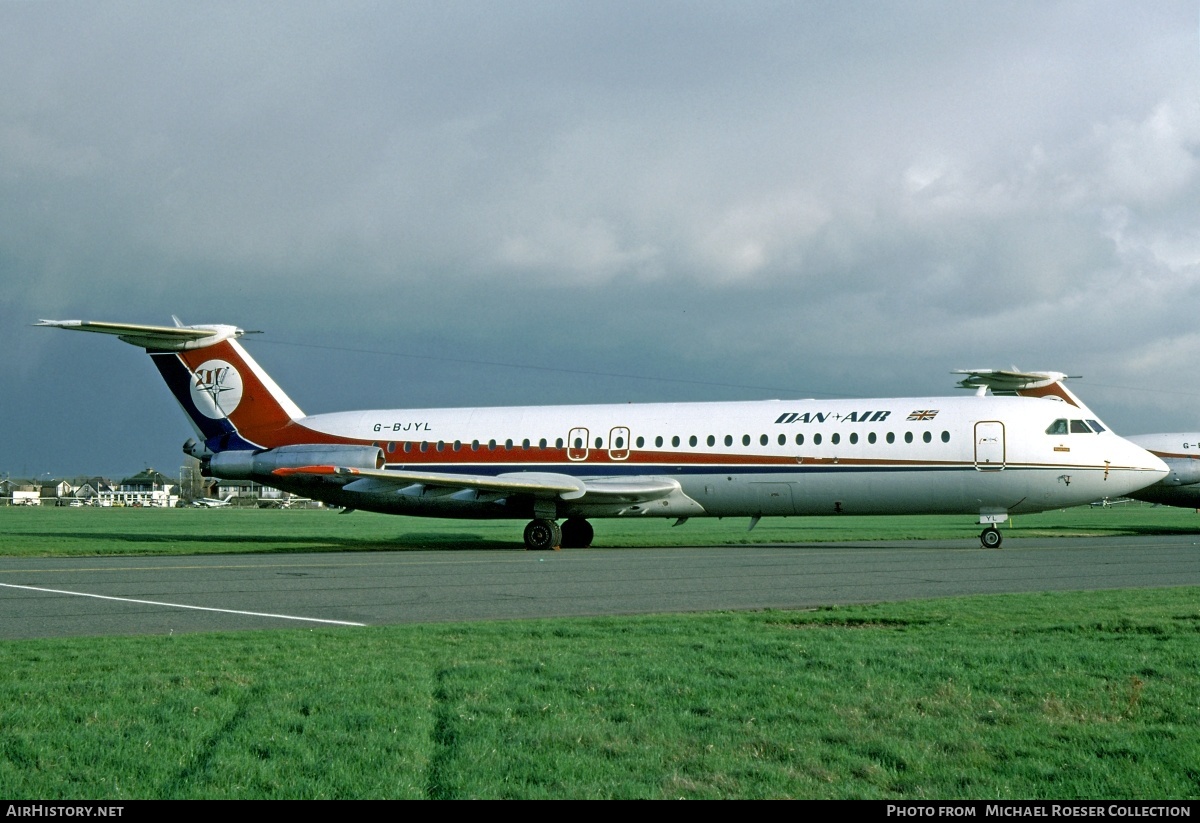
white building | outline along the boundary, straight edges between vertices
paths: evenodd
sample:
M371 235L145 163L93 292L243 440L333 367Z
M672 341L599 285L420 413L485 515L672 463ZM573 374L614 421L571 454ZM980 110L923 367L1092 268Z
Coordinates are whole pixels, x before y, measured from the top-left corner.
M122 481L118 484L99 489L96 502L101 506L174 507L179 503L178 486L170 482L170 478L152 469L148 469Z

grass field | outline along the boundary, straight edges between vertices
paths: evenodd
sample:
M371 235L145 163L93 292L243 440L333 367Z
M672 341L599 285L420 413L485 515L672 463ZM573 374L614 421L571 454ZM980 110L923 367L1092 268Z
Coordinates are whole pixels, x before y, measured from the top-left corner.
M319 509L307 510L0 507L0 553L7 555L73 555L174 554L441 549L523 549L521 533L526 521L472 521L427 519ZM980 527L971 516L911 516L875 517L765 518L750 532L748 519L695 518L676 528L669 519L595 520L595 547L680 546L930 539L961 539L968 545L977 545ZM1200 516L1192 510L1129 503L1103 507L1088 506L1017 517L1002 526L1005 539L1132 534L1200 534Z
M1200 787L1200 588L976 597L792 612L774 611L120 638L0 642L0 799L248 798L547 798L1198 799ZM489 548L520 551L520 523L452 523L316 511L0 509L0 551L18 554L161 553ZM747 536L744 521L597 523L597 546L892 539L912 534L976 542L979 527L963 517L765 521ZM1195 532L1200 520L1194 512L1129 505L1019 517L1004 536Z

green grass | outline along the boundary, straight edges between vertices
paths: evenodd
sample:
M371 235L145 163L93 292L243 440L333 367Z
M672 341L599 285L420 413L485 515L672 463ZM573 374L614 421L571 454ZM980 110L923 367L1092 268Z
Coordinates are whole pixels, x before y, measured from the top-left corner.
M825 609L137 637L5 641L0 650L0 796L7 799L258 798L575 798L1198 799L1200 791L1200 588L990 596ZM439 521L317 511L0 509L0 552L43 555L478 548L520 550L520 522ZM664 521L597 521L597 547L928 538L977 540L978 526L965 517L769 519L747 535L745 521L694 521L675 529ZM1195 533L1200 521L1193 511L1127 505L1024 515L1005 528L1005 537Z
M0 646L0 796L11 799L252 798L613 798L1179 799L1200 797L1200 666L1200 589L980 597L799 612L757 612L107 639L8 642Z
M11 555L107 555L446 549L522 549L523 521L467 521L401 517L358 512L345 515L328 510L69 508L0 507L0 553ZM959 539L975 545L981 528L971 516L916 516L764 518L752 532L747 530L749 519L696 518L676 528L668 519L611 519L595 521L595 547L684 546L929 539ZM1005 538L1130 534L1190 534L1200 532L1200 516L1192 510L1133 503L1107 507L1082 507L1017 517L1002 527Z

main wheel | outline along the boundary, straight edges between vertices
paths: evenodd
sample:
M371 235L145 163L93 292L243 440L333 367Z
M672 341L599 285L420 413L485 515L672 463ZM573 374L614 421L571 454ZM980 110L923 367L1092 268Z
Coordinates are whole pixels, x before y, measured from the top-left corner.
M535 551L556 550L562 545L562 533L560 527L555 521L546 519L535 519L526 526L524 533L524 540L527 550Z
M586 548L591 545L594 535L593 527L586 519L573 517L567 519L561 526L562 540L561 544L563 548Z
M980 538L983 548L993 549L997 549L1001 546L1002 540L1002 536L999 530L995 526L990 526L981 532Z

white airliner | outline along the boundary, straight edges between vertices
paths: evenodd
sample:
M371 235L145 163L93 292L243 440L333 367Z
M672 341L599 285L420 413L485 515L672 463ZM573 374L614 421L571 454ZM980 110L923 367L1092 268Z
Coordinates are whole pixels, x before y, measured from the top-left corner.
M594 534L588 518L631 517L749 517L751 528L763 516L901 514L958 514L979 516L984 547L1000 546L998 524L1015 514L1083 504L1128 494L1166 477L1164 462L1108 430L1062 385L1063 373L971 371L961 384L978 392L957 397L685 403L357 411L306 416L235 340L246 332L229 325L181 325L171 326L41 320L38 325L109 334L146 349L197 431L183 450L202 461L204 473L222 479L249 479L344 508L436 517L528 519L523 538L529 550L590 546Z

